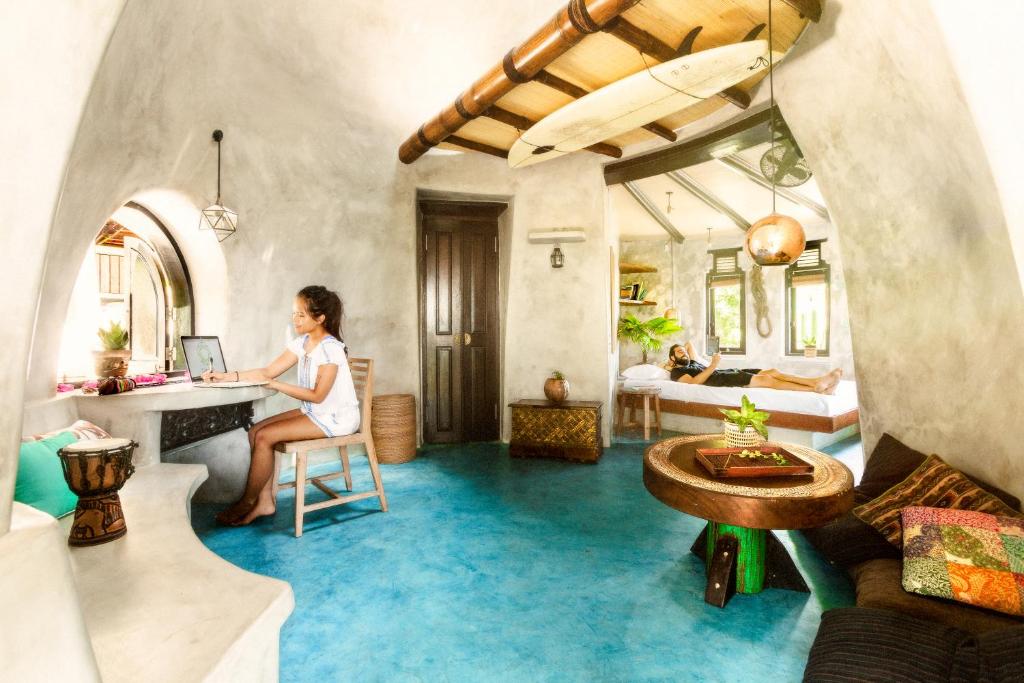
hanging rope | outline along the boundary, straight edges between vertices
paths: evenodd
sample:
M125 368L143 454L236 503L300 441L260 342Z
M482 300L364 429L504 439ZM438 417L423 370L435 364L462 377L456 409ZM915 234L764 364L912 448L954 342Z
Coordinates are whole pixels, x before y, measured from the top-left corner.
M754 307L757 333L764 338L768 338L772 333L773 329L769 314L766 290L764 286L763 271L761 266L756 265L752 267L751 276L751 291L754 301ZM762 328L767 327L766 331Z

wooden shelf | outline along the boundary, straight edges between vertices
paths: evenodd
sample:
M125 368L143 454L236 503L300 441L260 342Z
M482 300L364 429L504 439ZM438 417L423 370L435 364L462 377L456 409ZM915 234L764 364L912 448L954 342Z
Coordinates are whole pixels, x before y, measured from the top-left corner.
M649 300L641 301L637 301L625 299L620 299L619 301L620 305L635 306L656 306L658 302Z
M624 262L619 262L619 270L620 274L651 273L657 272L658 268L649 265L643 264Z

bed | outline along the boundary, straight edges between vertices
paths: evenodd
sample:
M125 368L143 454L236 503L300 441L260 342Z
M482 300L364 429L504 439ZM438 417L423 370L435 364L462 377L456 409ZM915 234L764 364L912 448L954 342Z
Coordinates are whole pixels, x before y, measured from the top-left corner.
M750 387L741 388L715 387L677 382L661 379L626 379L619 384L623 387L655 386L661 389L660 404L663 415L662 426L667 429L691 433L720 433L722 416L718 409L739 407L742 395L746 395L760 409L773 414L768 422L770 439L806 445L815 448L823 447L857 433L859 419L856 383L848 380L841 381L833 395Z

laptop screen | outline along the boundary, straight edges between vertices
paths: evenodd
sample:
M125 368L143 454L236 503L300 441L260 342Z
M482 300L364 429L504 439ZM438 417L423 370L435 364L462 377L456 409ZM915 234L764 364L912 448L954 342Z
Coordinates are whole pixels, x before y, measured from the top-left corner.
M190 376L193 381L201 381L203 372L210 370L217 372L226 372L226 367L218 336L188 336L182 335L181 341L184 352L186 365Z

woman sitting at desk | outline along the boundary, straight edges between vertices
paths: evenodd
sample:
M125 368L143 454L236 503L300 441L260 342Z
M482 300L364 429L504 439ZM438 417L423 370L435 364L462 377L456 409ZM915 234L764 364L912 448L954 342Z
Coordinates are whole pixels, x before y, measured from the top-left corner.
M676 344L669 349L669 360L665 367L671 372L671 380L691 384L702 384L707 386L764 388L833 394L842 376L842 370L837 368L822 376L809 378L786 374L774 369L717 369L722 356L716 353L709 362L701 363L690 341L683 346Z
M216 516L219 523L234 526L247 525L258 517L275 514L276 502L271 494L271 479L274 469L274 446L281 442L337 437L357 432L360 422L359 406L340 331L342 304L337 294L321 286L308 286L298 292L293 304L292 323L297 336L280 356L266 367L238 372L203 372L203 381L269 380L267 387L301 401L301 407L264 419L252 427L248 434L251 451L251 460L245 489L240 499ZM279 382L274 379L299 362L299 386Z

